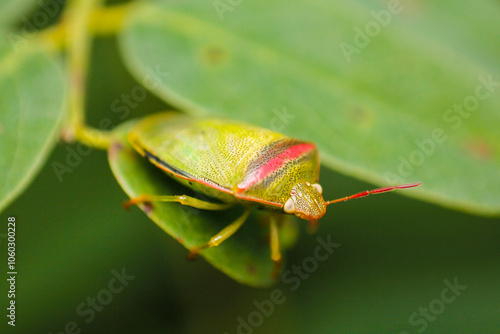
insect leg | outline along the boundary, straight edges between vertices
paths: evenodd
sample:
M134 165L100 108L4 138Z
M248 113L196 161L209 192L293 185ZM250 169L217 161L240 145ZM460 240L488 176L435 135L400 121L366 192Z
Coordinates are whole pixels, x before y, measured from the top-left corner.
M182 204L200 209L209 210L224 210L229 208L233 206L233 204L223 203L214 203L206 201L201 200L196 198L184 195L178 196L168 196L146 195L141 195L131 199L123 204L123 208L127 209L133 205L138 204L152 202L178 202Z
M249 206L241 216L210 239L210 241L203 245L191 248L188 258L193 260L197 253L204 249L212 247L217 246L224 241L230 237L241 227L248 217L251 211Z
M281 270L282 258L280 248L278 228L278 224L277 219L278 219L277 214L272 214L270 222L270 240L271 258L274 262L274 266L272 274L272 278L275 279L277 278Z

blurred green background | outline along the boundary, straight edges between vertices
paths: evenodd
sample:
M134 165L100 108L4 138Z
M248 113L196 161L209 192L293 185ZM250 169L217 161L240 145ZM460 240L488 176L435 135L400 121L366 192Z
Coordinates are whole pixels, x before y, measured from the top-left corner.
M1 333L63 333L68 322L75 321L83 333L238 333L238 316L246 320L257 309L254 303L269 299L274 288L282 290L287 301L275 307L271 315L263 318L262 324L251 330L256 333L500 333L500 219L472 216L403 197L395 193L334 205L322 220L316 235L307 234L305 226L296 246L286 253L286 270L314 254L318 236L342 245L292 292L291 285L280 281L274 287L259 289L244 286L230 279L201 259L192 263L186 261L186 249L163 232L138 209L125 211L120 207L126 196L109 170L106 153L95 151L83 158L81 164L59 182L51 166L52 161L65 162L68 144L60 142L38 177L22 195L0 215L1 226L0 232L1 268L6 268L6 224L8 216L15 216L17 224L17 327L7 326L5 315L0 326ZM103 118L110 118L115 126L120 123L119 114L112 112L111 104L124 93L128 94L137 84L122 65L114 39L101 38L95 40L88 95L89 124L97 126ZM119 270L136 277L101 310L89 324L76 310L79 305L108 287L113 269ZM335 198L374 187L323 168L321 176L325 199ZM453 283L455 277L466 289L434 317L420 315L421 308L439 305L446 279ZM150 95L135 108L131 108L128 119L167 108L164 103ZM8 289L3 278L0 285L3 297ZM415 312L418 325L410 323L409 318ZM6 304L2 296L2 308L5 312Z

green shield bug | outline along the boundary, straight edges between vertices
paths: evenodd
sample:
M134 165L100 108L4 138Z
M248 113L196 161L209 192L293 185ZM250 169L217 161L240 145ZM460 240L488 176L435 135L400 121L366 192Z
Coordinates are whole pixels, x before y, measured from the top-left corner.
M160 201L175 202L205 210L223 210L238 204L246 207L244 213L204 244L190 249L191 257L206 248L217 246L236 232L246 220L252 208L257 206L270 211L270 239L271 257L275 264L275 273L279 272L281 257L278 234L278 221L281 214L293 214L308 221L314 226L325 213L328 205L338 202L393 190L416 187L422 183L416 183L380 188L329 201L323 200L322 189L319 183L319 155L315 144L291 138L276 132L239 122L221 119L193 118L180 114L170 112L151 115L137 123L128 134L128 140L139 153L180 183L200 193L219 200L220 202L211 202L187 196L154 196L145 194L127 201L123 206L128 207L135 204Z

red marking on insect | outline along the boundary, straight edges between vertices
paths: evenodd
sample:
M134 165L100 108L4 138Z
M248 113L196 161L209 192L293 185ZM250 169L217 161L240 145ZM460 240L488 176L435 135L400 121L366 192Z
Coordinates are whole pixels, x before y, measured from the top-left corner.
M301 143L288 148L277 156L270 159L267 163L263 165L255 172L251 176L247 178L237 186L237 192L242 192L254 184L259 182L268 176L281 167L287 162L292 160L310 151L315 149L315 145L308 143Z

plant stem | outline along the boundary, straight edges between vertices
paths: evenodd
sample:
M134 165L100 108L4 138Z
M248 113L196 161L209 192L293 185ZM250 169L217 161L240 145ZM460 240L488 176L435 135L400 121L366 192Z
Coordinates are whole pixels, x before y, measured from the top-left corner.
M67 134L66 139L74 139L94 148L107 149L110 145L110 137L109 133L87 127L85 124L85 104L86 88L88 68L91 46L91 38L88 28L92 11L99 6L102 0L74 0L70 2L63 19L67 26L67 30L66 39L68 56L69 90L69 110L70 114L69 127L69 134Z
M134 4L133 2L125 4L99 8L94 8L90 15L87 26L88 31L95 36L109 36L116 35L120 30L125 16ZM39 38L45 43L50 45L52 49L60 50L65 48L67 43L66 35L68 28L68 20L61 20L61 22L55 26L44 30L40 34Z
M89 30L94 34L100 36L105 36L114 35L122 28L123 21L127 14L136 3L132 2L130 3L108 7L99 8L93 11L90 18Z

